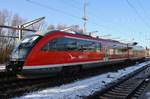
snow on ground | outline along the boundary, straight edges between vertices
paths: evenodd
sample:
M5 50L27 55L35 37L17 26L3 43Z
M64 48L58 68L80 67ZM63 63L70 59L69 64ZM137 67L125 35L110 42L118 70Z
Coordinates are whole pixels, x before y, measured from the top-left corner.
M0 71L5 69L5 64L0 64Z
M125 68L126 69L122 69L115 72L110 72L93 77L92 77L82 80L77 81L69 84L65 84L60 86L48 88L41 91L29 93L27 95L15 98L16 99L79 99L83 97L81 96L88 96L101 89L105 87L105 85L106 85L111 82L118 79L119 78L139 68L140 68L146 64L150 64L150 60L149 62L145 62L140 64Z

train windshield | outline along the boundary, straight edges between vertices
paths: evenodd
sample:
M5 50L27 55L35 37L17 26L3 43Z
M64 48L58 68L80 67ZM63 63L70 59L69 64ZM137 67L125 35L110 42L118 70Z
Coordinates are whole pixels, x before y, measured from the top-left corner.
M35 39L36 41L39 36L35 35L37 36L32 36L28 37L30 36L27 37L22 40L20 45L19 48L28 48L32 47L32 44L33 46Z
M38 35L32 35L30 36L26 36L25 39L24 37L22 41L21 39L21 42L16 46L11 55L11 59L20 59L20 60L25 58L25 57L29 51L37 41L39 37L40 39L40 36Z

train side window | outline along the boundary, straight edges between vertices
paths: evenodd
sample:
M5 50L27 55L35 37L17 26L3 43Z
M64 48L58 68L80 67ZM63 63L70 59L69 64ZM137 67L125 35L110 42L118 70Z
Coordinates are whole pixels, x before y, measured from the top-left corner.
M78 50L85 51L98 51L99 49L99 52L101 48L101 44L96 42L90 41L79 40L77 45L78 49Z
M51 50L56 51L78 51L76 50L81 51L100 51L101 49L101 44L97 42L83 40L79 40L70 38L59 38L52 40L47 43L42 49L44 51L53 51Z
M47 43L42 49L42 51L48 51L49 49L49 43Z
M96 50L99 50L100 52L102 45L101 47L101 43L96 43Z
M55 44L50 45L51 47L52 48L49 50L54 50L59 51L57 50L62 51L64 50L65 52L66 48L67 40L66 38L59 38Z
M101 44L96 42L88 41L87 46L87 50L90 51L98 51L99 49L99 52L101 48Z
M77 45L77 49L80 51L87 50L87 48L88 46L86 41L82 40L78 40Z
M92 42L91 47L92 45L91 50L94 51L100 51L101 49L101 44L96 42Z
M53 40L52 40L45 45L42 49L44 51L53 51L51 50L56 51L72 51L77 49L77 45L76 47L77 44L75 39L67 38L58 38Z
M72 51L77 49L76 43L77 44L75 39L67 38L62 38L57 42L56 47L56 49L62 51Z
M69 38L67 38L65 49L67 51L72 51L77 50L77 40Z
M110 55L114 55L114 49L110 48L109 51Z
M43 48L41 49L44 51L49 51L50 49L54 49L55 48L55 44L57 41L57 39L53 39L55 40L52 40L45 44Z

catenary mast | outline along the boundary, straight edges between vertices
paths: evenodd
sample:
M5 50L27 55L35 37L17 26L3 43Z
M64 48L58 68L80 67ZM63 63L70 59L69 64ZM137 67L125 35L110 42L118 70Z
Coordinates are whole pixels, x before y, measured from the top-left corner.
M87 19L88 21L87 16L86 9L87 3L86 5L86 0L84 0L84 4L83 9L84 13L83 11L83 17L82 18L84 22L83 27L83 33L87 34L85 33L87 33L86 29Z

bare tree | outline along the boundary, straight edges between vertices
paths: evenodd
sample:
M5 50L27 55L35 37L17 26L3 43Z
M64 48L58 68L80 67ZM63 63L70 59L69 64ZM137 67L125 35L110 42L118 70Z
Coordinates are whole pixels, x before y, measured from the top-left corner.
M0 63L2 63L6 62L11 51L12 50L16 40L13 38L0 37L0 59ZM19 15L16 14L14 15L10 12L6 10L1 10L0 13L0 25L3 25L16 26L23 23L24 22L24 18L23 20ZM2 35L5 36L15 36L17 35L17 31L15 30L3 28L0 28L0 36Z
M67 25L63 24L58 24L56 29L61 30L67 28Z
M17 14L11 14L13 13L7 10L0 10L0 25L16 26L23 24L25 22L27 21L21 17ZM7 61L8 57L9 56L12 49L13 49L16 42L16 39L14 38L8 38L0 37L0 59L0 63L3 63ZM0 28L0 36L2 35L5 36L18 36L18 30L12 29ZM30 27L28 28L31 29L37 30L41 30L45 27L45 23L44 21L40 21L42 22L37 23ZM28 34L28 32L24 31L23 30L23 34Z
M59 24L56 26L50 24L47 29L50 30L58 29L59 30L65 29L69 27L71 27L70 30L74 31L80 34L83 34L83 29L79 27L81 26L77 25L69 25L71 26L64 24Z
M72 29L71 30L76 32L80 34L83 34L83 29L79 27L81 26L77 25L72 25Z
M55 26L51 24L50 24L47 29L48 30L54 30L55 28Z

